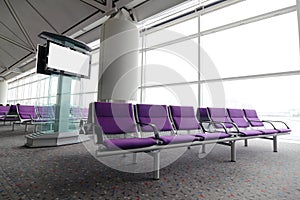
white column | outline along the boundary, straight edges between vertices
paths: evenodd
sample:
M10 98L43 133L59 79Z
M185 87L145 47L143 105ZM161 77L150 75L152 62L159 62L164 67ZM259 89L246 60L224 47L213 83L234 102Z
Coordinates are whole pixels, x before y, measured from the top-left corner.
M0 81L0 104L6 105L7 103L7 97L8 85L6 81L5 80L1 80L3 81Z
M136 101L137 99L138 77L138 52L139 32L134 22L130 18L126 10L121 10L112 18L105 22L101 29L100 46L99 74L98 93L98 101Z

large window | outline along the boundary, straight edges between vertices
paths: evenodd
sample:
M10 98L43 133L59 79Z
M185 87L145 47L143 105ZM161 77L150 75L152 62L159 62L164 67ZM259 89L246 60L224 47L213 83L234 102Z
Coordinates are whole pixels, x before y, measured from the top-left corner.
M208 30L217 27L225 25L256 16L271 12L285 8L293 6L296 4L296 0L245 0L247 1L242 1L231 6L226 7L215 11L205 15L201 16L200 21L201 19L201 31Z
M220 106L236 108L256 108L261 115L266 116L288 117L300 122L300 110L298 104L300 96L294 89L300 84L299 51L299 33L295 0L247 0L204 14L198 13L171 21L172 17L169 10L166 24L151 29L146 21L139 24L142 31L140 42L139 62L141 66L140 71L140 86L137 90L138 98L138 103L146 103L174 105L211 106ZM28 75L28 76L10 81L8 97L10 103L47 104L55 104L56 91L50 88L57 88L57 78L38 75ZM98 80L99 53L95 52L92 57L92 75L90 80L73 81L72 90L72 105L88 107L89 102L96 101ZM180 12L185 9L176 9L173 17L178 17ZM156 20L163 23L164 18L161 14ZM203 1L190 1L198 3ZM153 16L151 21L156 21Z
M299 45L297 21L297 15L296 11L291 13L282 15L259 21L249 24L211 34L201 37L201 46L208 54L214 63L219 73L222 78L230 77L243 76L258 74L272 73L299 70Z
M58 83L58 76L56 75L47 76L45 75L35 73L35 68L26 73L16 77L10 80L8 84L8 103L11 104L36 105L52 105L56 104L57 89ZM90 102L96 101L97 97L98 75L98 71L99 55L98 50L92 54L92 60L91 75L90 79L81 79L75 78L72 80L71 101L71 107L82 107L87 108Z
M281 118L291 124L291 128L296 129L299 124L300 109L299 108L300 97L294 87L300 84L299 53L299 34L296 8L294 0L251 0L241 2L200 16L183 22L166 25L160 30L155 32L151 30L143 35L143 59L144 67L142 72L144 77L141 88L141 103L190 105L203 107L212 106L238 108L255 108L261 116L273 119ZM196 103L188 101L184 97L196 99ZM196 49L189 42L196 43ZM181 56L189 54L193 56ZM171 47L172 51L168 51Z

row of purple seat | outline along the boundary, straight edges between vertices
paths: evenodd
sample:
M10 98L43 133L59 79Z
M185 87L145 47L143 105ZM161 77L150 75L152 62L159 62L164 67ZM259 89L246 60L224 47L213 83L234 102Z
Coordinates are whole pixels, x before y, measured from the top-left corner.
M20 120L24 119L47 118L54 118L54 110L52 106L36 106L21 105L17 104L19 105L4 106L0 106L0 121L20 121ZM20 115L21 113L21 116L18 116Z
M28 125L34 125L34 131L36 131L37 126L43 124L52 124L54 121L55 115L54 106L43 106L23 105L18 105L20 104L16 105L17 120L14 121L12 126L12 130L14 130L14 125L17 124L24 124L25 126L25 131L28 131Z
M119 154L126 152L138 153L139 152L153 152L157 155L161 149L181 147L188 147L196 145L203 145L213 143L223 144L231 147L231 160L235 162L236 158L235 142L238 140L246 140L252 138L266 138L274 140L274 151L277 151L277 136L280 134L287 134L290 130L286 125L286 129L278 129L270 122L273 126L273 132L269 129L256 129L248 130L245 128L256 127L260 127L262 121L259 121L255 110L228 109L220 108L198 108L197 111L198 120L195 114L193 106L174 106L141 104L133 105L129 103L116 103L96 102L90 104L90 108L89 121L93 123L93 131L97 137L98 148L97 155L104 156ZM154 168L154 179L159 179L159 165ZM159 163L159 155L154 157L154 163ZM215 130L205 129L205 124L209 127L215 127ZM226 115L230 112L230 118ZM116 137L116 135L121 136L123 137Z
M28 129L28 125L35 125L35 132L36 130L37 125L44 124L53 124L55 119L55 106L39 106L27 105L23 105L17 104L19 105L4 106L0 106L0 121L6 122L7 121L13 122L12 129L13 131L14 129L14 125L17 124L25 124L25 131L29 130ZM87 109L77 108L73 107L70 109L71 119L74 121L78 121L80 119L86 119L87 117Z
M197 113L200 121L206 120L210 120L215 122L217 121L223 123L226 128L232 128L231 132L237 132L241 136L251 136L260 135L265 134L263 135L278 133L287 133L291 131L287 124L281 121L272 121L260 120L257 114L256 110L250 109L233 109L217 108L213 108L207 107L209 108L198 108ZM279 123L284 126L276 127L274 123ZM265 123L269 124L271 128L265 128Z
M139 104L135 105L135 118L133 117L132 104L103 103L97 102L95 108L98 125L102 128L103 133L98 135L98 142L102 144L108 149L129 149L143 147L147 146L147 140L151 146L158 143L153 140L159 140L160 144L164 144L186 142L191 142L197 140L204 140L217 139L235 136L254 136L281 133L287 133L291 131L287 125L283 122L286 128L276 128L272 122L268 121L262 121L259 119L255 110L243 109L207 108L197 108L198 121L195 115L193 107L183 106L168 106L169 112L166 105L153 105ZM104 140L104 135L120 134L137 132L136 128L140 128L142 132L153 132L155 137L142 138L138 140L144 142L137 142L131 138L125 138L110 140L111 139ZM215 132L210 132L203 127L203 123L207 123L223 130ZM176 134L175 131L186 131L189 130L196 130L200 133L194 134ZM161 131L165 132L168 131L173 133L172 135L162 136L158 135ZM264 128L264 122L270 123L273 129L268 129ZM262 129L257 129L258 126Z

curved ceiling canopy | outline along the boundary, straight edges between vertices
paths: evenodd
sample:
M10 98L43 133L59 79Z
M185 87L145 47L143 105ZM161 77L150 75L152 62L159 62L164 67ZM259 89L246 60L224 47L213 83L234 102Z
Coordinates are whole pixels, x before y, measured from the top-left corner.
M37 36L42 32L45 31L63 35L88 43L99 39L100 32L100 25L113 14L123 7L130 12L133 20L140 21L157 13L177 5L188 0L2 0L0 3L0 76L9 79L35 66L35 57L37 44L45 42Z

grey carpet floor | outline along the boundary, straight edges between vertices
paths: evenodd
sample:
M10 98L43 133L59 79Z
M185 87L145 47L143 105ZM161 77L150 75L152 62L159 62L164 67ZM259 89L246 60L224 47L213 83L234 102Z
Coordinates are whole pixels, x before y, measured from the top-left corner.
M230 149L225 146L215 145L203 158L199 158L199 148L193 148L185 152L176 160L161 170L161 179L156 181L152 180L152 173L127 173L113 169L103 164L93 157L83 144L68 145L59 147L43 148L24 148L24 127L17 127L16 131L12 132L9 127L0 127L0 199L105 199L132 199L136 200L145 199L252 199L283 199L300 200L300 144L292 144L279 141L279 153L272 152L272 141L257 139L249 141L249 147L244 147L242 142L237 143L237 162L230 162Z

